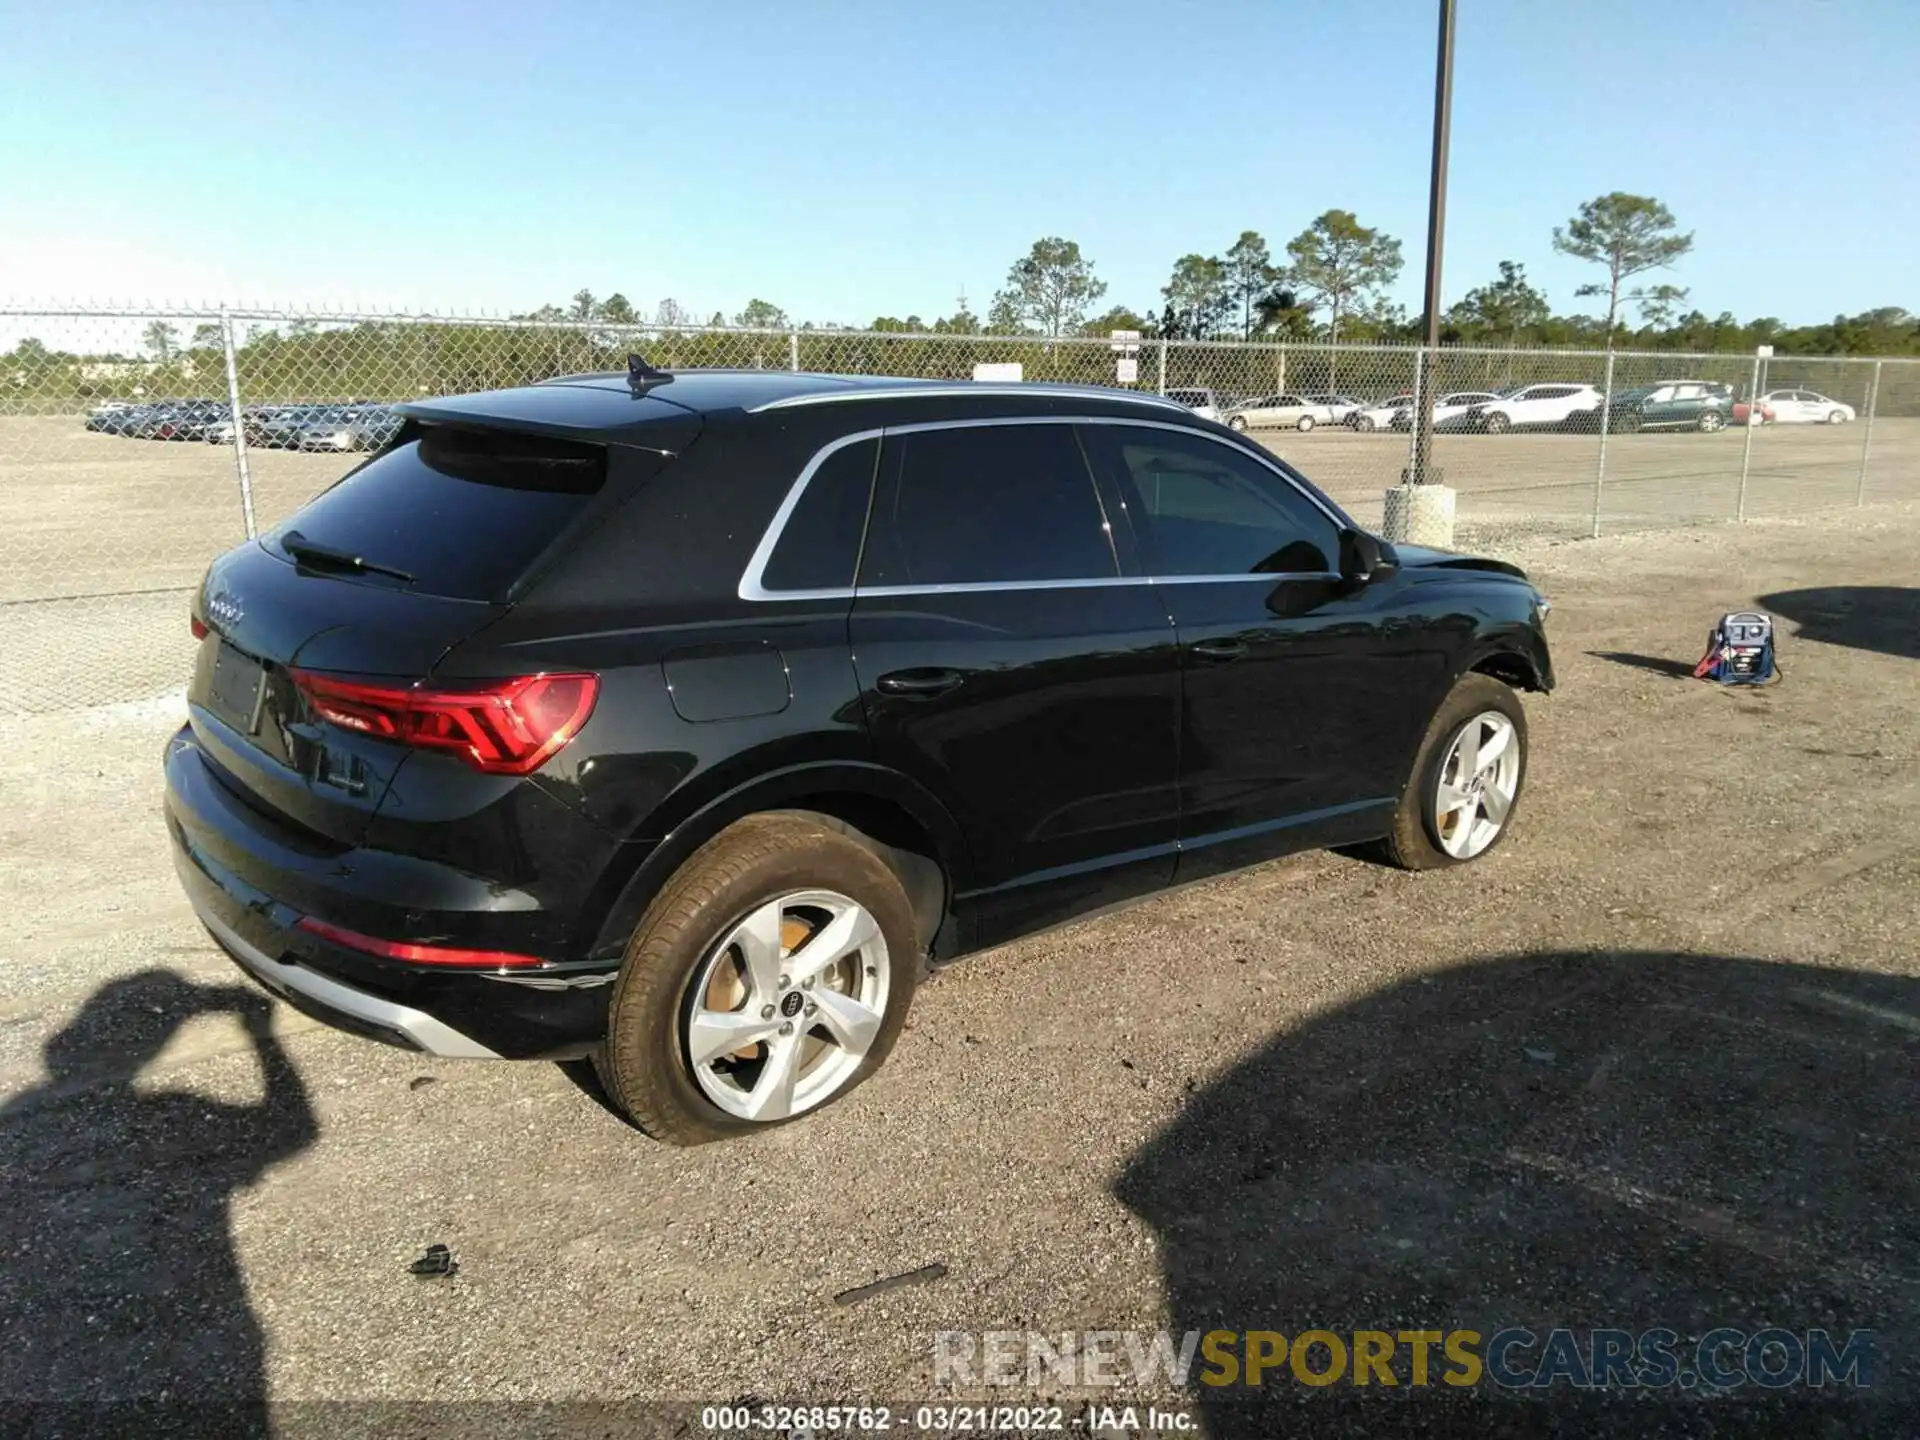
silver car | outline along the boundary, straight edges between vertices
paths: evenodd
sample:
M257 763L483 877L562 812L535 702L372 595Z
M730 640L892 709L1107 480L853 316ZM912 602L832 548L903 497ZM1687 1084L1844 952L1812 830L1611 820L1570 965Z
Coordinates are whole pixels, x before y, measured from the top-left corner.
M1303 432L1312 430L1316 425L1333 423L1333 410L1328 404L1318 403L1313 399L1288 393L1264 397L1234 410L1226 420L1230 428L1242 432L1257 428L1294 428Z

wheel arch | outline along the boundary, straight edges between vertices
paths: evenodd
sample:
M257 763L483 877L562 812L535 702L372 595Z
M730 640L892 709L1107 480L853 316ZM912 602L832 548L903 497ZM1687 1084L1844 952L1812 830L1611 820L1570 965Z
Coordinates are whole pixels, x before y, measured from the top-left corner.
M645 853L607 888L612 892L589 950L594 958L618 959L655 894L692 854L728 826L749 815L771 812L806 813L873 850L899 878L914 910L920 945L930 953L951 938L950 898L968 883L969 865L963 833L945 805L925 787L901 773L861 761L799 765L742 783L681 818L661 839L633 847Z

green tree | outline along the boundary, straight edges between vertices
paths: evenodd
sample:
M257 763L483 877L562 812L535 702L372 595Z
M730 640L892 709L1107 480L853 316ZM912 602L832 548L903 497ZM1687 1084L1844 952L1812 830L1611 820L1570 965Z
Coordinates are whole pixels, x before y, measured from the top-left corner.
M611 325L630 326L640 323L638 315L631 303L622 293L616 292L598 304L598 318Z
M1230 302L1239 309L1241 335L1244 340L1252 337L1259 313L1258 305L1275 287L1278 277L1267 243L1257 232L1246 230L1226 252L1224 258L1227 275L1226 287Z
M669 329L686 327L696 323L691 313L675 299L670 297L661 300L656 308L654 323L660 327Z
M224 348L223 333L220 325L212 323L203 323L196 326L192 334L189 348L196 349L216 350Z
M1227 263L1220 258L1189 254L1176 261L1169 282L1161 291L1165 304L1162 319L1162 331L1170 338L1205 339L1217 334L1233 305Z
M1641 313L1644 325L1653 330L1665 330L1671 326L1678 306L1687 300L1689 290L1669 284L1659 285L1635 291L1632 297Z
M1693 248L1693 234L1679 234L1673 215L1663 203L1649 197L1613 192L1583 203L1566 226L1552 230L1554 250L1608 268L1608 282L1583 285L1576 292L1577 297L1608 297L1605 332L1611 346L1623 300L1639 303L1646 298L1648 291L1623 292L1622 285L1637 275L1670 266Z
M933 332L939 334L976 335L981 333L981 321L970 309L963 298L958 309L954 315L937 320L933 327Z
M749 301L743 309L735 315L733 323L737 326L759 328L786 328L791 323L783 309L764 299L755 298Z
M580 321L590 320L596 317L598 310L596 299L589 289L583 288L573 295L568 312L568 319Z
M1005 286L995 297L989 323L998 331L996 318L1010 320L1015 330L1030 325L1048 336L1062 336L1080 327L1088 310L1107 291L1107 284L1094 276L1092 262L1083 256L1078 243L1057 237L1045 237L1035 242L1030 252L1010 268Z
M1106 338L1115 330L1129 330L1145 332L1151 329L1153 322L1123 306L1115 305L1104 313L1085 322L1081 330L1085 335L1095 338Z
M1499 278L1492 283L1474 288L1445 313L1445 321L1465 338L1484 343L1512 346L1523 337L1531 337L1551 319L1551 308L1545 296L1527 281L1523 265L1502 259L1499 263Z
M1323 305L1328 311L1328 341L1338 343L1341 317L1394 281L1403 266L1400 241L1374 228L1362 226L1352 211L1328 210L1285 246L1291 262L1286 277L1295 290L1304 294L1310 308Z
M177 328L163 320L155 320L146 326L142 334L143 343L161 365L165 365L172 360L177 342Z

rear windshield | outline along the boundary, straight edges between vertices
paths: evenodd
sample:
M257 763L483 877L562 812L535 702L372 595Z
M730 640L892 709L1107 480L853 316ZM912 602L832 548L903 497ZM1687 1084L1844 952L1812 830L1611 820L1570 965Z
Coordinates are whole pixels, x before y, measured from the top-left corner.
M403 588L462 599L500 600L539 555L588 505L607 480L605 447L514 433L434 427L380 455L314 499L276 532L276 537L297 531L303 543L327 547L412 578Z

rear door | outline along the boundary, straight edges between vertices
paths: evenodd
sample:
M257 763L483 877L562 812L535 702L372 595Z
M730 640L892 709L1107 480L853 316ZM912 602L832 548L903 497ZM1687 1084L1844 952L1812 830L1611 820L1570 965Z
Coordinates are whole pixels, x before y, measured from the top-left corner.
M1179 680L1170 621L1152 588L1122 571L1113 530L1093 481L1075 424L1054 419L909 426L886 433L850 626L854 660L878 759L920 780L949 806L968 838L972 884L955 901L979 942L1162 885L1171 877L1178 821L1177 758Z

